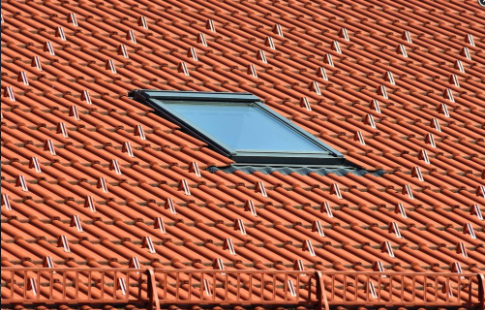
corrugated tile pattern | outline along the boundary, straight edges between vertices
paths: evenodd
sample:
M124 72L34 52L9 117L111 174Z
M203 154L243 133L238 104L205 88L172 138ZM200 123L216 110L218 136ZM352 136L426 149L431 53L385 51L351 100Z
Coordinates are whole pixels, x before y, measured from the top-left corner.
M58 309L61 310L79 310L77 309L86 310L118 310L116 309L125 310L149 310L144 308L139 308L132 305L128 305L125 307L120 307L108 306L96 308L85 306L81 307L81 308L64 305ZM16 310L46 310L46 307L28 307L19 305L14 308ZM195 306L190 309L193 310L199 310L204 309L219 310L228 309L219 306L208 308L203 308L199 306ZM254 310L260 310L273 309L272 307L255 307ZM174 306L163 310L180 310L185 309ZM241 310L245 307L238 306L233 308L228 308L235 310ZM307 310L308 308L300 306L294 309L298 310ZM337 310L346 310L351 308L342 307L338 307ZM293 309L295 308L291 308L279 307L278 310ZM441 308L435 308L438 310L444 310L448 308L443 307ZM426 308L415 308L418 310L426 310ZM362 308L364 310L373 308Z
M129 305L122 307L116 306L94 307L86 306L80 307L76 307L65 305L57 309L62 310L150 310L146 308L140 308L133 305ZM242 310L246 308L239 306L231 308L225 308L217 306L215 307L204 308L199 306L195 306L190 308L192 310L200 310L204 309L217 310L229 309L234 310ZM13 310L46 310L46 308L42 306L36 307L32 307L18 305ZM278 310L294 309L299 310L307 310L313 308L308 308L300 306L296 308L288 307L279 307ZM181 310L186 308L181 308L174 306L168 308L162 308L162 310ZM254 310L261 310L274 309L273 307L255 307ZM338 310L346 310L352 308L338 307ZM438 310L443 310L448 309L443 307L441 308L435 308ZM417 308L417 310L426 310L426 308ZM360 308L364 310L373 308Z
M485 12L474 0L438 2L380 1L146 1L97 1L2 1L2 153L2 266L57 266L126 267L134 261L159 268L211 268L219 258L227 269L296 269L300 260L305 269L342 270L373 270L379 261L385 271L450 271L456 261L465 273L485 271L485 234L483 217L485 200L485 53ZM263 99L266 104L346 155L349 160L369 170L384 169L385 176L279 174L207 172L209 166L225 166L231 162L126 96L130 90L143 89L251 92ZM194 163L201 169L201 176L195 174Z

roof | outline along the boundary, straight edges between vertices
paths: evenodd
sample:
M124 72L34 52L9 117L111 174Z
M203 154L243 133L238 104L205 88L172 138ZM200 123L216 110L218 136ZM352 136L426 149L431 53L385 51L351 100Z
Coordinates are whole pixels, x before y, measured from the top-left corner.
M447 272L484 273L485 152L484 29L485 10L474 0L460 2L348 1L166 1L2 1L2 148L1 152L2 226L2 267L110 268L147 267L166 269L211 269L220 258L226 270L292 270L296 269L332 271ZM230 162L127 95L135 89L251 92L263 100L265 104L344 154L348 160L373 173L364 174L224 171ZM2 277L2 288L11 279ZM235 255L231 254L229 243L233 243Z

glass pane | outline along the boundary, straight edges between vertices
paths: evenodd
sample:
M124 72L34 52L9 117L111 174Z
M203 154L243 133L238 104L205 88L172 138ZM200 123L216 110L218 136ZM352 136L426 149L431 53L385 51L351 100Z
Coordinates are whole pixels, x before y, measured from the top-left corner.
M258 107L239 103L229 103L213 102L195 103L180 101L165 101L164 99L163 103L167 104L169 108L181 115L188 121L205 131L208 134L219 140L237 151L257 151L280 152L309 152L328 153L325 149L312 142L296 132L291 128L276 119Z

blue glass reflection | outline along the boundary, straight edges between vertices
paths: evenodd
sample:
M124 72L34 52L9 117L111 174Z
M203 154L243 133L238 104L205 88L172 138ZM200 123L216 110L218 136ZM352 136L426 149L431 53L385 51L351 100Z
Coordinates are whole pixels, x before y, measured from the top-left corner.
M163 101L172 110L179 114L194 125L205 131L208 134L224 143L234 149L238 151L297 152L310 152L327 153L326 150L313 143L261 109L253 105L233 103L207 102L194 104L189 102L171 101Z

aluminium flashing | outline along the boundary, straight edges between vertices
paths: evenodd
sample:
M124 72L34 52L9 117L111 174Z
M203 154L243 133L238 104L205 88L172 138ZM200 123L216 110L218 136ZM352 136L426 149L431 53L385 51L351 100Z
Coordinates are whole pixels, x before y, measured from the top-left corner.
M323 176L330 174L334 174L338 176L344 176L351 173L357 176L363 176L367 174L375 176L381 176L386 173L384 170L368 171L367 170L350 166L342 166L332 167L328 166L322 167L288 167L262 166L250 165L246 166L242 165L234 165L226 167L217 167L213 166L208 168L208 172L214 173L221 171L229 174L233 174L237 172L243 172L247 174L251 174L258 172L267 175L277 172L283 175L289 175L293 173L296 173L300 175L307 175L314 173Z
M151 98L156 97L156 99L175 100L195 100L218 101L223 101L227 100L236 101L253 101L260 100L259 98L250 93L242 93L220 92L187 91L168 90L161 90L153 89L149 90L141 89L139 90L135 90L129 93L129 97L133 97L137 101L150 99ZM146 103L150 104L150 102L146 102Z

